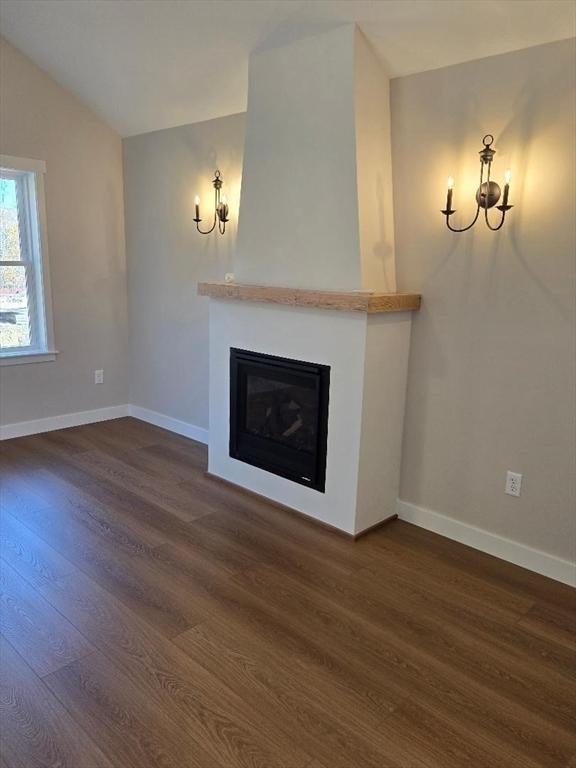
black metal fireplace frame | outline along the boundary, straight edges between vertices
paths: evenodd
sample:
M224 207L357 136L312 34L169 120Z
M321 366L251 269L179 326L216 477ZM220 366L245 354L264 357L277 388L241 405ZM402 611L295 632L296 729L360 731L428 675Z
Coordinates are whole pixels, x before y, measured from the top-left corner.
M231 457L321 492L325 492L330 373L330 366L312 363L239 349L230 348L230 404L229 453ZM307 378L314 383L318 406L318 419L315 450L313 454L295 449L260 436L249 434L242 426L242 417L245 410L247 396L246 387L246 376L242 371L242 366L246 370L261 371L273 376L274 368L286 375L293 374L295 379Z

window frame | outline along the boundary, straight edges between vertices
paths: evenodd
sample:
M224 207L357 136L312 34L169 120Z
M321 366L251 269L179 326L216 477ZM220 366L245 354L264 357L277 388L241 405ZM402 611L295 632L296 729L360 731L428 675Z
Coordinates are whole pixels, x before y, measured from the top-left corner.
M0 155L0 168L4 178L13 178L16 182L18 200L19 224L25 224L20 228L21 246L21 261L4 261L0 260L0 264L8 266L13 265L25 268L27 281L30 323L30 345L26 347L15 347L0 349L0 366L53 361L59 352L55 350L47 234L44 177L46 170L46 165L44 161L4 155ZM25 221L19 220L22 210Z

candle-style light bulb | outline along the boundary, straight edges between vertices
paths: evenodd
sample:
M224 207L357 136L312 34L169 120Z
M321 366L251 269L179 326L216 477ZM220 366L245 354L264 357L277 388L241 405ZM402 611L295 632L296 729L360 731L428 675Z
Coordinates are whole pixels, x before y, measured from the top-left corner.
M451 176L449 176L447 182L446 214L448 216L452 211L452 201L454 182L454 178Z
M198 195L196 195L195 198L195 216L196 220L200 220L199 211L200 199Z
M227 198L223 195L220 200L218 207L218 211L217 211L221 221L227 221L228 209Z
M505 173L505 183L504 190L503 194L502 207L506 207L508 204L509 191L509 187L511 179L512 174L510 169L507 169Z

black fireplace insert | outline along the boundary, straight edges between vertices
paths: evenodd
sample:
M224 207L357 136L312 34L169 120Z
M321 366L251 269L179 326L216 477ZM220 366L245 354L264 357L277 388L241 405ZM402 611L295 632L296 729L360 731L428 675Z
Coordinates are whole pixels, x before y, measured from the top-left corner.
M230 353L230 457L242 461L322 492L325 488L330 367L322 365L231 348Z

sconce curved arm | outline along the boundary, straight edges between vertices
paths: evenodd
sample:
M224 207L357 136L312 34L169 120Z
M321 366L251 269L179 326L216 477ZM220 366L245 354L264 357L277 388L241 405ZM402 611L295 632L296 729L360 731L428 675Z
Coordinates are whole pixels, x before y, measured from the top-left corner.
M478 202L476 213L472 221L468 226L461 228L456 228L451 226L449 220L450 213L446 213L446 224L449 230L453 232L462 232L466 231L470 229L474 226L478 219L480 210L480 205ZM482 185L483 175L483 164L481 163L480 181L480 185Z
M499 224L496 226L492 226L489 220L487 208L485 211L485 221L489 229L493 231L498 231L503 225L505 218L506 214L505 210L501 212L501 218Z
M478 206L476 213L473 220L468 226L461 228L455 228L450 225L449 219L449 215L446 216L446 223L448 228L453 232L463 232L468 230L472 228L475 224L479 216L480 206Z
M484 214L485 222L489 229L493 231L498 231L503 225L507 211L509 206L497 206L501 212L501 216L500 221L497 226L492 226L489 220L488 209L487 205L484 209ZM488 163L487 178L487 182L489 185L490 179L491 163Z
M215 229L217 221L217 216L218 215L214 214L214 220L213 224L211 228L205 231L201 229L200 229L198 220L197 222L196 220L196 226L198 231L202 234L209 234Z
M198 232L202 234L210 234L215 228L218 220L217 209L219 194L218 188L215 185L215 208L213 224L211 228L205 231L199 227L199 223L200 219L195 219ZM216 179L219 179L219 171L217 171L218 176L215 176Z

